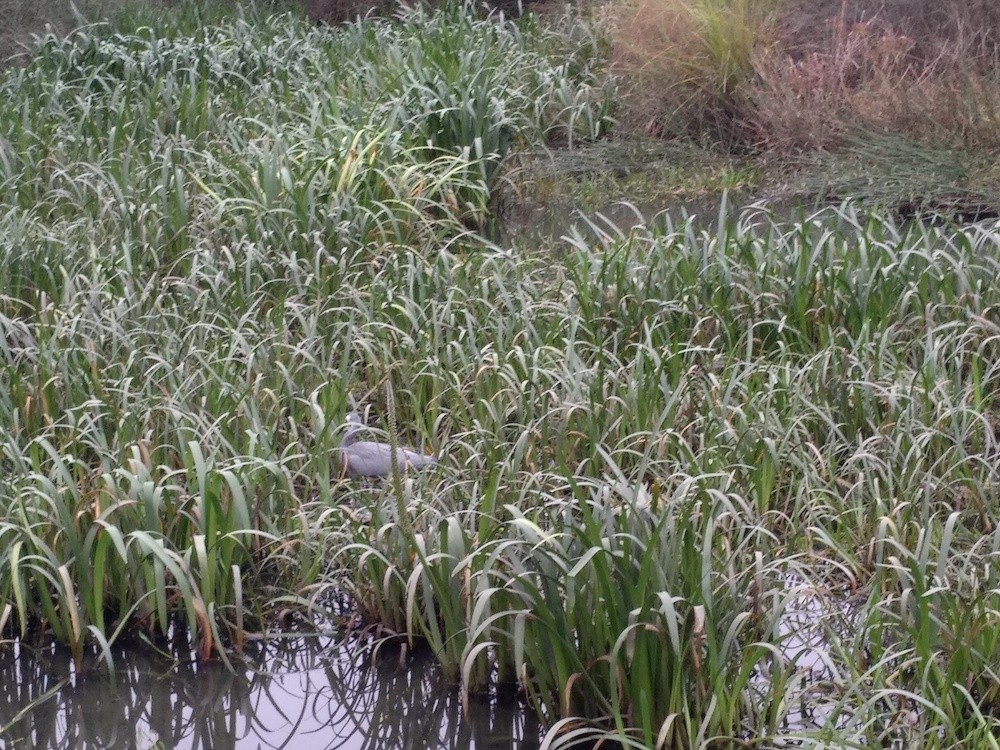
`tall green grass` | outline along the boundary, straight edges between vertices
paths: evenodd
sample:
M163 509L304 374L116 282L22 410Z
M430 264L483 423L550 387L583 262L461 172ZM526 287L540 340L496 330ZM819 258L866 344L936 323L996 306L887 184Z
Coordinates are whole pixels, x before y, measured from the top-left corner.
M543 718L588 717L604 729L558 722L549 740L559 743L610 735L635 747L735 746L742 736L795 737L799 742L882 742L887 737L986 736L996 729L992 565L996 439L991 415L997 391L995 297L997 234L991 229L897 225L845 208L782 225L763 212L732 219L725 210L710 229L668 218L625 234L593 226L569 240L555 269L548 257L485 255L456 269L443 261L419 271L397 268L367 290L378 299L400 298L392 328L426 331L425 355L395 362L392 383L413 424L422 424L425 387L453 472L404 487L401 507L391 488L371 497L371 519L332 531L330 547L341 547L347 585L368 621L429 644L447 672L469 692L513 682ZM786 611L803 595L818 599L828 638L821 654L832 674L827 691L816 691L787 650ZM923 700L944 708L902 734L900 725ZM371 339L369 358L391 362L396 342ZM812 730L793 717L807 700L822 706Z
M521 147L599 137L608 125L614 91L596 76L597 47L584 28L500 23L450 9L324 30L291 17L243 18L190 33L169 24L136 32L85 30L69 41L45 38L31 63L0 82L0 378L0 620L9 635L48 633L82 656L93 647L114 670L111 644L126 631L177 636L200 657L230 659L249 631L279 627L285 612L321 619L346 592L370 632L433 650L447 678L469 694L512 688L550 725L546 747L610 738L634 747L738 747L749 741L872 745L904 739L915 747L957 746L996 734L996 452L998 260L996 228L901 225L846 207L783 223L761 210L704 220L662 216L628 232L596 220L543 247L495 248L475 231L490 223L509 155ZM338 480L342 415L357 403L369 409L370 426L441 455L437 470L368 487ZM790 642L787 612L808 597L827 636L825 683L816 687Z
M560 95L599 85L585 65L569 71L560 53L587 48L587 37L482 21L457 10L413 15L404 23L368 23L328 32L291 16L241 18L206 28L169 14L129 34L98 27L40 40L32 60L0 81L0 178L2 205L4 403L3 570L0 583L21 633L40 626L71 645L79 658L88 639L104 643L137 624L165 635L176 617L204 657L262 623L269 591L296 593L323 573L325 562L314 546L317 516L309 500L330 498L336 431L348 391L369 387L355 367L365 320L354 299L364 274L412 246L433 258L443 247L468 248L467 227L487 222L509 150L574 126Z

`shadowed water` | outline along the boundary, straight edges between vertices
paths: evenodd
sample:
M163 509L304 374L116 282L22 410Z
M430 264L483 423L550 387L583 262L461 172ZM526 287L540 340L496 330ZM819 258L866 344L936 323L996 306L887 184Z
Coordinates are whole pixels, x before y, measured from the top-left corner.
M220 663L176 663L137 649L116 654L116 677L112 680L95 666L76 673L66 652L57 648L30 649L22 645L4 646L0 652L0 746L7 748L63 748L203 748L207 750L274 748L297 750L439 748L443 750L535 750L540 732L530 713L495 701L476 701L464 712L459 693L445 684L428 659L411 659L403 666L390 658L373 665L366 656L355 656L329 639L297 638L247 644L245 664L232 672Z

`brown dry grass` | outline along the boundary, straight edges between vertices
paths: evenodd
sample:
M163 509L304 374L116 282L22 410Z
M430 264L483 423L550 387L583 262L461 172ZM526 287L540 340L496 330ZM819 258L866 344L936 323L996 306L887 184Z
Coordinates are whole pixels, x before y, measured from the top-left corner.
M844 30L861 24L880 34L906 37L912 42L911 57L925 63L957 53L965 54L974 48L984 51L995 50L1000 42L1000 4L993 0L785 0L783 11L776 26L777 35L781 45L791 56L798 59L812 53L824 54L843 37Z
M973 0L968 3L888 0L846 0L832 8L818 0L799 0L784 13L775 35L778 43L770 49L755 50L755 80L747 89L747 99L743 114L756 145L783 151L838 147L846 134L859 129L898 134L919 140L956 143L967 147L995 149L1000 146L1000 75L997 64L1000 41L1000 4Z
M848 134L864 129L921 140L956 143L967 147L1000 149L1000 1L989 0L784 0L776 4L749 0L632 0L632 5L618 5L612 30L615 68L626 80L625 124L666 136L689 135L783 153L839 148Z
M67 34L79 25L82 19L96 21L106 17L123 6L127 0L0 0L0 70L19 63L30 48L33 36L45 34L48 29L59 36Z
M867 123L882 121L894 111L886 103L900 82L916 83L928 73L915 64L913 39L894 30L881 28L872 21L853 21L844 14L825 21L808 42L811 47L822 36L818 49L806 52L806 44L779 44L772 48L755 51L754 68L756 76L747 87L743 116L756 145L785 151L808 150L832 146L846 133Z
M46 24L56 24L59 31L64 32L70 18L68 2L63 8L60 3L44 4L27 0L0 0L0 69L6 65L11 57L22 53L30 41L32 34L44 32Z

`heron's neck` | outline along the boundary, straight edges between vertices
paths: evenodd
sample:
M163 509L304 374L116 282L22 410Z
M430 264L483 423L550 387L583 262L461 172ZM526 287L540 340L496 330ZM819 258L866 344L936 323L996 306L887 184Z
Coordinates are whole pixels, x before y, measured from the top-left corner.
M342 446L346 447L356 442L361 428L359 425L353 425L347 429L342 439Z

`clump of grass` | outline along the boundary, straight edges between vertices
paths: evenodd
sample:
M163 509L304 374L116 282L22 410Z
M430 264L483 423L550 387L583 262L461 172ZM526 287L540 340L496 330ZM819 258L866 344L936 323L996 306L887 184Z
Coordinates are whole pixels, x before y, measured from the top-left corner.
M739 106L744 88L752 77L754 53L767 29L767 20L775 4L769 0L645 0L636 4L610 8L615 68L627 81L625 112L632 123L648 132L668 137L691 136L713 143L734 144L739 138Z
M859 0L830 3L817 0L785 0L781 2L717 0L690 2L665 0L633 6L623 2L606 10L616 65L625 77L625 122L632 127L668 137L691 137L729 148L766 150L786 155L823 149L850 150L849 137L866 130L933 144L956 144L982 151L995 151L1000 83L997 61L1000 20L992 3L881 3Z
M748 118L757 142L769 148L787 150L839 147L856 129L863 128L936 143L960 144L968 148L995 150L995 128L998 94L997 44L1000 21L992 4L964 3L871 4L863 2L832 4L799 2L789 4L777 29L778 44L756 56L756 80L748 90Z
M211 25L240 16L282 11L301 13L301 7L293 0L255 0L247 10L242 4L228 0L179 0L171 5L168 13L138 0L55 0L45 3L33 3L26 0L0 0L0 16L6 20L0 32L0 70L28 63L36 37L51 33L62 37L81 27L93 23L104 23L114 28L129 31L153 23L163 33L167 33L166 23L175 24L190 33L206 25Z

